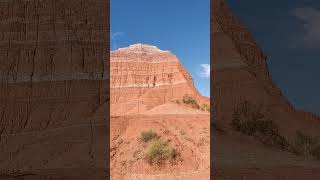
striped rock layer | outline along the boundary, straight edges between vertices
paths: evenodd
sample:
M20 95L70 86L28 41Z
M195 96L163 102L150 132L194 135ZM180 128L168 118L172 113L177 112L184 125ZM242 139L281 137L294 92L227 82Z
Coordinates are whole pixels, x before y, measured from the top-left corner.
M22 173L45 173L36 171L51 171L58 176L66 169L65 174L77 172L80 176L90 172L89 167L97 167L96 174L104 175L106 151L106 136L107 132L106 121L107 108L105 107L107 102L107 59L109 51L107 47L109 15L106 11L109 7L105 0L24 0L8 1L0 1L0 137L0 174L12 174L16 176Z
M185 94L193 97L196 99L203 99L195 87L191 76L179 61L175 55L168 51L161 50L154 46L143 44L135 44L128 47L119 49L115 51L111 52L110 65L110 92L111 114L135 113L139 113L156 106L172 100L181 100Z
M227 5L224 0L218 0L212 2L211 21L211 49L212 55L211 60L213 65L212 72L213 76L212 80L214 96L212 103L215 105L214 122L223 126L228 127L232 119L232 114L233 108L243 101L248 101L252 103L262 105L266 108L270 109L271 113L271 117L279 126L281 132L286 136L293 137L298 129L311 134L318 135L320 123L319 118L313 114L299 111L295 109L281 91L274 83L268 69L267 61L266 57L258 46L250 32L237 16L235 16Z

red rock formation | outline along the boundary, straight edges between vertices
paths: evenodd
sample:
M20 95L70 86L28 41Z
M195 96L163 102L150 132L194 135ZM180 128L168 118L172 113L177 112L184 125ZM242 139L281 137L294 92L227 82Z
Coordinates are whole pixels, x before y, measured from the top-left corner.
M287 99L275 85L269 73L266 58L254 40L250 32L231 11L227 6L223 0L213 0L211 4L211 62L213 66L212 71L213 78L211 78L213 94L212 102L214 113L212 114L211 125L214 129L211 132L211 146L214 150L212 155L214 164L213 166L214 172L211 172L212 179L239 179L239 177L246 179L276 179L280 177L290 180L310 179L315 180L320 178L318 162L308 159L299 158L292 153L267 146L256 139L238 132L232 130L230 124L232 119L233 109L237 104L246 100L252 103L260 104L269 109L271 118L279 128L279 133L291 142L290 143L294 142L298 130L306 134L319 137L320 133L320 122L318 117L310 113L299 112L289 103Z
M208 98L202 97L194 86L191 76L182 65L174 54L161 50L154 46L143 44L134 44L134 45L111 52L110 87L111 119L110 117L110 145L111 179L176 179L180 178L185 179L209 179L209 169L210 165L209 160L209 129L209 113L201 110L189 107L182 102L184 95L188 95L195 99L201 107L202 103L209 104ZM141 132L151 129L158 133L162 139L170 140L170 142L181 155L181 161L176 159L177 162L172 164L165 164L159 169L145 161L144 154L146 147L139 139ZM175 100L180 100L180 103L176 103Z
M185 94L192 96L200 102L206 102L208 105L208 100L200 95L193 83L192 78L174 54L168 51L161 50L154 46L143 44L135 44L128 47L119 49L115 51L111 52L111 67L110 72L111 76L110 81L110 92L111 114L136 113L140 113L151 108L169 101L176 100L181 100Z
M106 0L72 0L68 1L54 0L28 1L18 0L16 1L0 1L0 8L0 134L0 178L6 174L12 175L12 179L20 179L19 174L32 173L28 178L35 179L39 176L43 179L48 179L52 176L69 180L72 176L77 179L100 179L96 176L105 177L107 130L106 122L107 80L106 71L108 63L105 58L109 56L108 41L108 5Z
M233 107L242 101L247 100L258 104L262 104L266 107L271 109L273 118L279 125L282 132L288 136L293 136L297 130L302 130L315 135L319 130L319 122L314 119L306 121L304 117L297 115L297 111L289 102L286 97L282 94L280 89L273 83L266 61L266 57L256 43L253 37L246 27L240 22L239 18L234 15L223 0L219 1L214 1L212 22L212 43L213 83L215 92L214 99L216 113L215 122L222 125L228 126L231 118ZM291 127L288 128L289 123Z

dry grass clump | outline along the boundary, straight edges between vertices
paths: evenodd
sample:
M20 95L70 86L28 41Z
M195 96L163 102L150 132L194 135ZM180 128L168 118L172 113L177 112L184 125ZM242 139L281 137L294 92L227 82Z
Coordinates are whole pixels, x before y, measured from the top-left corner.
M158 140L154 140L148 147L145 153L145 157L149 163L154 164L159 164L167 160L171 160L171 161L175 159L177 155L177 151L167 142L164 141L160 139L156 139Z
M201 110L204 111L210 112L210 105L204 104L202 104Z
M296 137L293 143L291 143L290 148L289 150L297 155L303 156L307 156L312 157L318 160L320 160L320 143L317 138L310 136L299 131L298 131L296 135Z
M190 105L194 108L196 109L200 109L200 107L196 100L192 97L188 95L185 95L182 100L183 103Z
M157 133L150 129L151 130L141 132L140 138L139 139L144 142L148 142L154 139L158 139L159 137L159 135Z
M247 135L255 137L263 143L267 145L274 146L278 147L282 149L287 149L289 145L288 141L284 137L280 135L277 125L269 117L267 111L262 108L262 106L257 106L247 101L244 101L235 108L233 112L233 117L231 125L233 129Z
M231 125L233 129L247 135L256 137L259 140L264 144L279 148L293 153L297 155L307 157L311 157L317 160L320 160L320 141L316 138L303 133L298 131L295 138L293 142L289 142L286 138L280 135L277 125L270 119L267 112L260 106L254 105L247 101L244 101L235 108L233 112L233 117Z
M161 138L157 133L150 129L151 130L141 132L139 139L140 140L145 143L146 143L144 147L146 147L144 155L145 159L151 164L157 164L159 165L166 161L170 161L172 162L176 159L177 155L178 154L176 149L168 142L161 139L159 138Z

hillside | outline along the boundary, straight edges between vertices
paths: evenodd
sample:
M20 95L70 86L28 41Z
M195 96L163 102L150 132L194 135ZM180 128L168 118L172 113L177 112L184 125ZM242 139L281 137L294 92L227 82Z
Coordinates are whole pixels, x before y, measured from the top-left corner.
M209 173L210 163L210 145L209 110L203 108L205 103L209 108L209 98L203 97L194 86L193 81L190 75L173 53L161 50L154 46L143 44L134 44L134 45L111 52L111 76L110 80L111 124L111 179L151 179L155 178L160 179L176 178L191 179L208 179L210 175ZM167 142L177 152L177 156L170 162L166 161L160 164L152 164L146 160L146 153L154 140L147 143L140 140L143 133L152 130L163 141Z
M233 14L231 10L223 0L212 2L211 25L211 48L212 56L211 58L213 66L212 72L213 76L214 102L215 115L212 121L214 125L214 140L213 146L217 147L214 156L215 172L214 176L219 179L226 179L224 178L236 179L240 176L246 179L255 179L263 177L266 179L274 179L281 177L284 179L301 179L301 177L309 179L319 179L319 173L310 174L310 171L315 170L320 163L309 157L299 156L291 152L293 144L300 140L297 132L308 138L316 138L320 137L320 118L313 114L299 111L291 104L274 83L268 69L267 59L255 41L252 35L238 17ZM248 111L261 107L262 117L272 121L272 134L270 137L259 134L246 135L240 131L249 134L255 130L248 128L237 131L232 125L235 121L235 110L243 105L250 105ZM261 141L266 142L268 138L276 139L282 142L285 150L272 146L265 145ZM248 112L244 118L250 119ZM269 127L263 127L261 132ZM300 144L301 147L306 144Z

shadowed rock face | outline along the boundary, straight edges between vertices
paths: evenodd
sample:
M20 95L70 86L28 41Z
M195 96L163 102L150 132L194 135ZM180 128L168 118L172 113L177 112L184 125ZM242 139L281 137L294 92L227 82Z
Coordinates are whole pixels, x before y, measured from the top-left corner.
M0 113L0 174L6 174L10 177L14 178L20 174L31 173L31 179L39 174L43 179L50 178L48 173L61 178L75 176L74 172L88 175L91 170L103 176L106 159L106 123L107 83L108 77L106 72L108 65L106 59L109 55L107 47L108 25L107 1L93 0L84 1L42 0L27 1L23 0L15 1L0 1L0 8Z
M196 89L193 83L192 78L179 61L175 55L168 51L161 50L154 46L143 44L135 44L128 47L119 49L115 51L111 52L111 67L110 71L111 75L110 83L111 101L111 114L135 113L139 113L166 102L173 100L180 100L187 94L201 101L205 101L205 98L202 97Z
M303 157L298 157L287 151L282 151L276 148L265 145L258 140L249 136L233 131L230 125L232 119L233 109L237 104L244 101L248 101L254 104L260 104L270 110L270 117L279 128L279 133L287 139L291 143L294 139L298 130L308 135L320 137L320 122L318 117L310 113L301 112L295 109L288 101L277 86L273 82L268 70L267 61L265 56L254 40L250 32L231 11L224 0L214 0L211 7L211 54L212 72L213 78L211 78L213 94L212 103L215 111L211 117L211 126L213 127L211 145L214 149L212 154L214 166L211 175L214 179L220 180L227 179L266 179L297 179L297 180L305 178L315 180L320 178L319 167L319 162Z
M314 135L318 134L320 119L307 113L301 113L296 110L282 93L280 89L274 84L268 69L266 57L256 43L248 29L240 22L239 18L234 15L224 1L215 2L212 13L211 31L212 41L212 51L214 86L215 92L214 103L216 107L216 123L226 126L230 123L233 107L239 103L247 100L253 103L261 104L267 108L271 109L272 117L280 127L281 131L287 136L291 137L295 134L296 130L302 130ZM290 128L287 127L290 123Z

